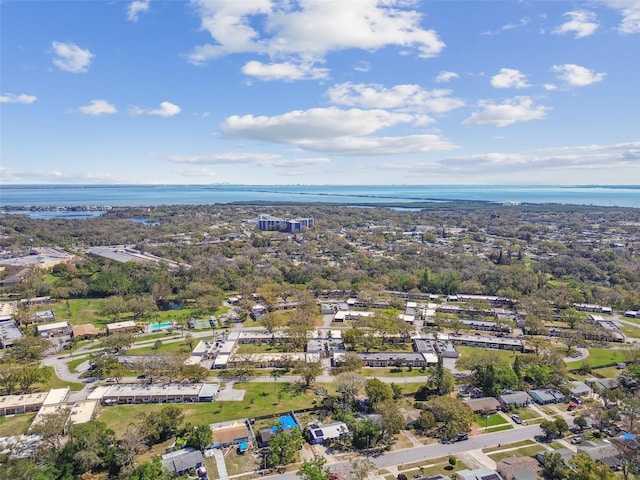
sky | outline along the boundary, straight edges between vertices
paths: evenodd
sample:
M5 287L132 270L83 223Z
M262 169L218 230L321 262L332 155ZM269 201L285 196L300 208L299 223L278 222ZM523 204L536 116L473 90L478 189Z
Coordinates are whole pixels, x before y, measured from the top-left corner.
M640 184L640 0L541 1L283 0L102 1L0 0L0 184L416 184Z

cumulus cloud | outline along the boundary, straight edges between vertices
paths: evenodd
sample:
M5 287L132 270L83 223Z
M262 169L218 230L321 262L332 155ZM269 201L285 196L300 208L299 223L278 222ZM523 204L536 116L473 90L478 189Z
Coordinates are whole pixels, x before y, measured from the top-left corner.
M148 12L150 8L150 0L137 0L130 3L127 8L127 21L137 22L139 18L139 14Z
M332 107L290 112L272 117L247 115L241 116L235 115L227 118L221 125L221 131L227 135L277 143L291 144L305 150L330 154L342 154L373 155L422 152L455 148L455 145L438 135L413 135L397 137L376 137L371 135L385 128L393 127L402 124L423 125L429 122L424 116L390 112L378 109L353 109L345 110Z
M8 93L10 94L5 94L0 96L0 103L10 103L29 104L33 103L37 100L36 96L24 94L17 95Z
M582 66L571 64L566 64L562 65L553 65L552 70L559 76L557 77L570 86L577 86L577 87L590 85L602 81L606 75L606 73L597 73Z
M464 106L465 101L450 96L451 90L441 89L427 90L416 84L410 84L398 85L388 88L378 84L359 84L348 82L332 86L327 93L330 101L335 104L355 107L397 109L408 111L424 111L438 113L443 113Z
M542 119L546 117L546 113L549 108L544 106L535 106L533 100L527 96L519 96L507 100L501 104L497 104L487 101L480 102L481 110L473 114L463 122L463 126L490 125L494 125L500 127L504 127L516 123Z
M491 85L495 88L525 88L530 86L527 81L526 76L517 69L501 68L499 73L491 78Z
M105 114L112 114L117 113L116 107L105 100L98 99L92 100L89 105L79 107L78 110L81 113L89 115L98 116Z
M436 78L436 82L439 83L445 83L455 78L459 78L459 76L457 73L449 71L441 71Z
M150 110L148 113L151 115L155 115L165 117L169 117L174 116L180 113L182 109L177 105L166 101L162 101L159 109Z
M72 43L66 43L54 41L52 44L54 55L53 63L62 70L73 73L85 73L87 70L94 56L88 49L84 49Z
M188 61L195 64L203 64L212 59L235 53L254 53L297 63L303 61L308 63L323 62L326 55L331 52L355 48L370 51L390 46L395 46L415 52L420 57L425 58L437 56L445 46L434 30L427 30L421 27L422 16L418 11L410 9L410 3L398 0L390 0L383 2L376 0L355 0L347 2L302 1L295 4L285 1L256 0L236 2L224 0L195 0L193 3L200 18L202 29L208 31L215 42L195 47L187 56ZM256 27L257 23L265 26L261 32Z
M348 136L329 139L312 139L302 140L297 144L303 149L337 155L354 155L371 156L434 152L458 148L455 144L438 135L431 134L413 135L393 137L378 137L364 136L360 137Z
M221 126L221 131L230 136L236 136L281 143L296 143L302 140L318 138L332 138L342 136L371 134L381 129L403 123L410 123L413 119L412 115L400 113L392 113L382 110L369 110L353 109L347 110L331 107L292 111L284 114L270 117L247 115L242 116L234 115L225 119Z
M594 13L587 11L570 11L563 14L563 16L567 17L569 20L555 29L552 33L559 34L574 34L575 39L586 37L591 35L596 31L599 26L596 20L596 16Z
M316 68L311 64L307 64L287 62L266 64L258 61L251 61L242 66L242 71L245 75L268 81L275 80L293 81L296 80L310 80L327 79L329 70L325 68Z
M633 34L640 33L640 0L603 0L606 5L611 8L618 11L622 16L622 20L618 28L619 33L624 34Z

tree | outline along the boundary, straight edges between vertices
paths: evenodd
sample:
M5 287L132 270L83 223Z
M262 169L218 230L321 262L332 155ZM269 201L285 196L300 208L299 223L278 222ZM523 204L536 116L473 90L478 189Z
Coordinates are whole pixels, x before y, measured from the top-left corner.
M131 467L134 463L134 457L144 452L148 449L147 440L139 424L132 423L127 426L125 433L118 443L118 448L122 458L122 462L125 467Z
M401 386L395 383L390 383L390 387L392 391L393 397L394 400L398 400L402 398L403 396L403 391Z
M388 399L375 404L375 412L381 415L382 436L385 437L396 434L406 426L404 419L397 403L392 399Z
M131 472L127 478L130 480L173 480L175 477L167 470L163 466L159 457L155 457L152 461L138 464Z
M267 331L270 335L277 327L281 326L281 321L277 316L270 312L268 312L260 318L260 323Z
M186 438L186 446L203 451L207 446L211 444L213 436L213 432L208 424L200 424L202 425L197 425L188 431Z
M183 420L184 416L182 409L176 406L167 406L162 408L159 412L153 413L142 413L139 418L142 432L152 445L165 441L175 435L179 428Z
M562 456L558 453L552 452L546 452L544 455L544 463L543 474L546 479L551 480L565 480L567 476L568 469L564 463Z
M379 403L384 401L393 399L393 391L389 385L376 378L372 378L367 380L365 386L365 391L369 399L370 405L375 405Z
M323 370L320 362L307 363L305 362L298 362L293 372L301 376L303 382L305 387L308 389L318 376L321 375Z
M354 423L352 427L352 445L357 449L367 449L375 447L382 437L381 427L377 424L366 418Z
M267 464L271 467L275 467L283 465L287 465L294 462L296 453L300 450L305 442L299 429L294 428L287 431L283 430L279 430L276 434L272 436L269 442L269 449L267 455Z
M209 370L199 365L182 365L179 372L179 376L193 383L201 382L207 378L209 374Z
M553 421L556 427L557 432L559 436L563 436L569 429L567 422L563 419L559 418Z
M41 436L42 447L51 450L59 450L62 446L62 439L66 434L70 411L68 407L56 412L43 415L30 429L30 433Z
M133 344L135 340L135 336L131 333L126 333L116 333L103 338L101 342L101 346L107 351L118 353Z
M581 429L582 430L586 427L588 423L584 415L581 415L574 418L574 425Z
M342 394L344 403L346 405L350 405L354 402L355 398L363 389L366 383L365 378L360 374L353 372L344 372L335 377L336 392Z
M338 367L335 369L337 373L352 372L357 372L361 370L364 366L364 362L361 357L357 353L348 351L344 355Z
M555 422L551 420L545 420L540 423L540 427L543 432L544 433L546 438L549 439L554 436L558 435L558 428Z
M296 474L303 480L328 480L331 472L330 472L329 468L325 467L326 459L320 456L315 456L313 460L305 460Z
M51 370L41 367L37 364L33 364L23 365L18 376L18 383L22 393L29 393L33 384L43 382L49 379L51 375Z
M571 458L569 462L574 468L574 470L569 470L567 476L567 480L618 480L616 475L605 463L596 462L583 453L578 453Z
M39 361L42 357L46 350L52 347L52 343L50 341L38 336L25 336L15 341L11 348L6 350L3 361L14 361L20 363L25 363Z
M377 471L377 466L373 462L367 458L355 458L350 463L351 477L355 480L366 480L372 472Z
M448 396L440 396L430 399L427 403L435 419L438 423L439 437L448 440L454 438L459 432L468 432L475 420L475 416L472 410L461 401L456 398Z
M80 475L87 472L107 471L119 467L116 444L115 433L102 422L91 422L83 424L75 425L71 428L68 441L64 446L60 455L62 464L71 464L75 474Z

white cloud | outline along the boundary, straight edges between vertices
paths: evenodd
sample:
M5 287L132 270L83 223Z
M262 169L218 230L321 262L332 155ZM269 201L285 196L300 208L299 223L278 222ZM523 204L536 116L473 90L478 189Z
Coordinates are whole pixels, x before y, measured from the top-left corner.
M315 166L328 164L332 161L328 158L321 157L309 158L284 158L280 155L276 154L250 153L244 153L231 152L220 154L183 156L179 155L172 155L166 158L173 163L207 165L252 165L260 167L287 168L307 168Z
M457 73L449 71L441 71L436 78L436 82L439 83L445 83L455 78L459 78L459 76Z
M455 145L438 135L413 135L394 137L375 137L370 135L382 129L404 124L422 125L428 122L425 116L402 113L393 113L377 109L366 110L358 109L343 110L335 107L290 112L272 117L251 115L227 117L221 126L221 131L227 135L271 142L297 145L300 149L328 154L349 155L375 155L424 152L456 148Z
M353 67L355 71L365 73L370 71L371 67L370 63L365 61L361 61Z
M495 88L525 88L530 86L527 82L526 75L515 69L501 68L499 73L491 78L491 85Z
M633 34L640 33L640 0L602 0L606 5L612 9L617 10L623 16L622 21L618 27L618 31L623 34Z
M78 110L79 112L84 114L97 116L105 114L112 114L117 113L116 107L105 100L96 99L98 100L92 100L89 105L79 107Z
M132 2L128 5L127 12L127 21L138 22L139 14L148 12L150 8L150 0L137 0Z
M225 119L221 126L221 130L228 135L264 140L279 143L296 143L305 139L332 138L342 136L370 134L384 128L403 123L410 123L415 118L411 115L400 113L392 113L382 110L365 110L355 109L345 110L332 107L293 111L272 117L247 115L242 116L234 115Z
M505 153L501 152L495 152L473 155L443 158L435 162L420 162L399 164L386 164L381 167L396 170L402 170L413 173L423 173L436 172L454 175L467 175L471 173L487 173L493 176L496 171L507 172L520 172L548 170L597 169L605 170L617 167L627 168L640 166L640 142L629 142L620 144L606 145L593 145L539 149L529 151Z
M55 56L52 63L62 70L73 73L86 73L94 55L87 49L83 49L72 43L66 43L54 41L52 45Z
M504 127L516 123L545 118L548 107L542 106L534 106L533 101L529 96L519 96L512 99L507 100L501 104L495 104L488 101L483 101L479 104L481 108L480 112L475 112L463 122L463 126L488 125L494 125L500 127Z
M560 79L570 86L585 86L602 81L606 75L606 73L596 73L590 70L585 67L573 64L565 64L563 65L554 65L551 70L557 73L559 79Z
M36 96L24 94L17 95L13 94L6 94L0 96L0 103L12 103L29 104L33 103L37 100Z
M327 79L329 70L324 68L315 68L310 64L296 64L291 62L273 63L267 64L257 61L251 61L242 66L242 72L246 75L267 81L274 80L282 80L286 81L301 80L308 80Z
M563 16L568 17L569 20L554 30L553 33L560 34L575 33L574 38L583 38L591 35L596 31L599 26L596 20L596 16L594 13L587 11L570 11L563 14Z
M425 111L437 113L443 113L464 106L465 102L459 98L450 97L451 90L442 89L428 90L424 89L418 85L412 84L398 85L388 88L378 84L356 84L348 82L335 85L327 92L330 102L340 105L368 108L400 109L407 111Z
M408 3L400 0L352 0L345 2L302 0L294 4L287 1L249 0L234 2L223 0L194 0L196 10L201 19L202 28L210 33L216 43L196 46L188 56L190 63L202 64L213 58L235 53L254 53L291 60L291 56L303 58L307 61L321 61L330 52L355 48L371 51L389 46L395 46L415 51L419 57L426 58L438 55L445 46L435 31L423 29L420 25L423 16L417 11L409 9ZM265 25L262 33L253 27L256 23Z
M413 135L393 137L361 137L347 136L330 139L311 139L298 142L299 147L307 150L337 155L354 155L371 156L422 153L456 149L456 145L438 135L430 134L428 135Z
M148 111L147 113L151 115L155 115L165 117L169 117L174 116L180 113L182 109L178 105L165 101L160 103L160 108Z
M484 35L492 35L497 34L501 32L512 30L517 28L521 28L529 24L532 20L528 17L524 17L517 22L505 24L496 31L485 31L481 33Z
M130 177L120 175L101 173L84 173L75 171L72 173L65 173L58 170L26 170L0 167L0 178L5 182L15 184L31 184L35 182L40 182L50 184L99 184L134 183Z
M548 91L552 91L557 89L558 88L557 85L548 83L547 83L543 85L543 88Z

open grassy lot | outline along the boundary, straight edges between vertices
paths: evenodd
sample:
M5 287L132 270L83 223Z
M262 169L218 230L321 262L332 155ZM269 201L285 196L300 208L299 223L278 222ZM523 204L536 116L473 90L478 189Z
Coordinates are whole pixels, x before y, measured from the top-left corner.
M27 413L6 417L4 416L0 417L0 437L18 435L24 434L27 430L35 417L36 413Z
M76 372L77 367L81 364L90 359L90 356L86 355L79 357L73 359L66 363L70 372Z
M640 326L637 327L620 323L620 327L625 336L632 338L640 338Z
M157 339L156 342L162 342L156 347L155 342L150 345L143 347L134 348L126 350L126 354L135 356L140 355L149 355L153 354L166 355L188 356L193 349L182 341L165 342L161 339ZM197 345L197 341L193 340L193 346Z
M440 458L425 460L424 462L420 462L399 466L398 470L405 474L408 478L412 478L416 476L425 477L434 476L440 474L450 478L455 472L469 468L464 462L459 459L457 459L456 465L452 468L448 462L448 457L440 457ZM385 480L395 480L396 477L392 475L390 476L385 475Z
M496 360L500 360L509 364L513 364L517 352L513 351L506 350L490 349L490 351ZM478 349L475 347L471 347L455 345L457 349L461 355L461 358L466 355L468 356L473 351Z
M287 412L294 410L313 407L313 399L319 400L312 389L300 392L295 385L286 383L279 383L276 393L272 382L258 383L237 383L234 388L247 391L242 402L223 402L176 404L185 414L185 422L190 422L194 424L211 423ZM159 411L167 405L147 404L141 405L118 405L100 408L98 419L107 422L119 436L123 434L128 424L135 421L136 417L141 413L151 413Z
M54 368L50 366L41 367L50 371L50 376L47 382L43 383L38 383L34 385L33 390L36 391L47 391L51 389L69 387L71 391L79 391L83 389L86 384L75 382L71 382L65 381L59 378L55 372Z
M529 446L525 446L517 449L516 450L500 451L489 455L490 458L497 462L509 457L514 456L524 457L525 456L533 457L538 453L547 450L541 445L533 445Z
M496 413L488 416L488 418L483 415L479 414L476 415L476 420L475 422L477 426L481 428L490 427L507 424L510 422L500 415L501 414Z
M621 350L594 348L589 348L589 355L586 360L591 367L599 367L620 362L625 362L627 354L625 351ZM583 360L576 361L567 363L567 369L578 369L583 365Z
M491 447L483 449L483 453L489 453L511 448L522 447L535 446L539 444L533 440L524 440L522 441L513 443L500 446L501 447Z
M87 323L91 323L100 328L110 321L105 317L100 316L100 312L102 304L102 299L72 299L58 302L47 305L39 306L37 310L43 310L52 309L56 315L57 321L67 321L73 326Z

